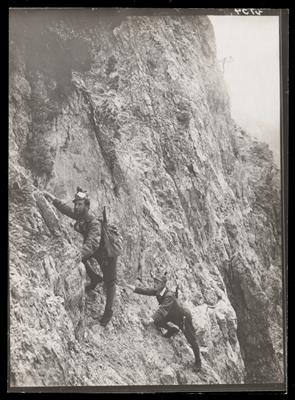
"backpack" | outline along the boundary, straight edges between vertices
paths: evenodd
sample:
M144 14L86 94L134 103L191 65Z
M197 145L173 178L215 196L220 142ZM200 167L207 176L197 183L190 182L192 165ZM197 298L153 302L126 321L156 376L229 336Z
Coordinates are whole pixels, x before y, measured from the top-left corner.
M102 227L102 233L103 245L105 248L108 256L111 257L115 257L120 255L122 251L122 241L123 243L122 237L117 226L114 225L107 222L106 212L106 208L105 206L103 210Z

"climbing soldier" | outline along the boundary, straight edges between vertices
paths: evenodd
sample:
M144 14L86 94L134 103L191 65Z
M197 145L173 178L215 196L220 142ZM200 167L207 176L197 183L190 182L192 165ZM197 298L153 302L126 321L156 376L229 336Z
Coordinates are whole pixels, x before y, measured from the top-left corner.
M181 330L192 348L195 358L195 369L197 373L201 368L201 363L200 352L192 320L192 316L189 310L182 306L180 304L174 294L166 288L167 279L165 275L162 278L153 276L154 282L154 288L146 288L136 287L133 285L126 285L135 293L150 296L156 296L157 299L160 306L147 323L154 323L157 329L161 332L163 328L167 331L163 335L164 337L169 338L176 335Z
M61 212L65 215L75 220L74 229L83 236L83 244L80 256L81 260L84 264L88 275L90 279L90 283L85 287L86 291L94 289L98 283L104 282L106 289L106 301L104 313L100 321L101 326L106 326L111 319L113 314L113 305L116 288L116 270L117 256L110 257L105 248L103 238L101 233L102 221L89 213L90 203L87 193L78 187L73 201L74 205L73 209L56 198L48 192L44 192L44 196ZM103 278L92 270L89 261L92 258L96 259L99 264L103 274Z

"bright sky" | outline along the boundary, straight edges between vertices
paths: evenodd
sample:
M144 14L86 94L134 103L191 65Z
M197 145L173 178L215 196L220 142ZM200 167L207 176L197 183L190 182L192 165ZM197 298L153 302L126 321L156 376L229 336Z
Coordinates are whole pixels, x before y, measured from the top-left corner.
M273 133L261 138L271 145L271 149L279 151L280 135L280 88L279 55L279 18L275 16L209 16L215 30L217 57L219 61L226 57L231 57L232 61L226 62L224 68L224 74L231 100L232 117L239 123L247 129L246 123L250 129L258 122L271 126Z

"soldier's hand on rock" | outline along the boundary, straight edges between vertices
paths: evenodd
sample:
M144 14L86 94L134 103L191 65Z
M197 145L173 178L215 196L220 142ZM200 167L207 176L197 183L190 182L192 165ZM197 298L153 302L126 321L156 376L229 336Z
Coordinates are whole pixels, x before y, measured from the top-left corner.
M54 196L50 193L46 191L43 191L43 194L44 196L47 200L52 202L55 198L55 196Z
M145 328L146 327L150 326L154 322L152 318L147 318L149 319L142 320L142 324Z
M164 338L167 332L165 329L160 327L159 330L160 333Z

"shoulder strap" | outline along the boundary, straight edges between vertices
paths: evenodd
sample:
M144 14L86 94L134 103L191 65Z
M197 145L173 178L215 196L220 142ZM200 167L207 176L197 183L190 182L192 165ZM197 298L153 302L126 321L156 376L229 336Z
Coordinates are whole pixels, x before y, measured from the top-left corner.
M104 206L102 215L102 219L104 223L107 223L106 208L106 206Z

